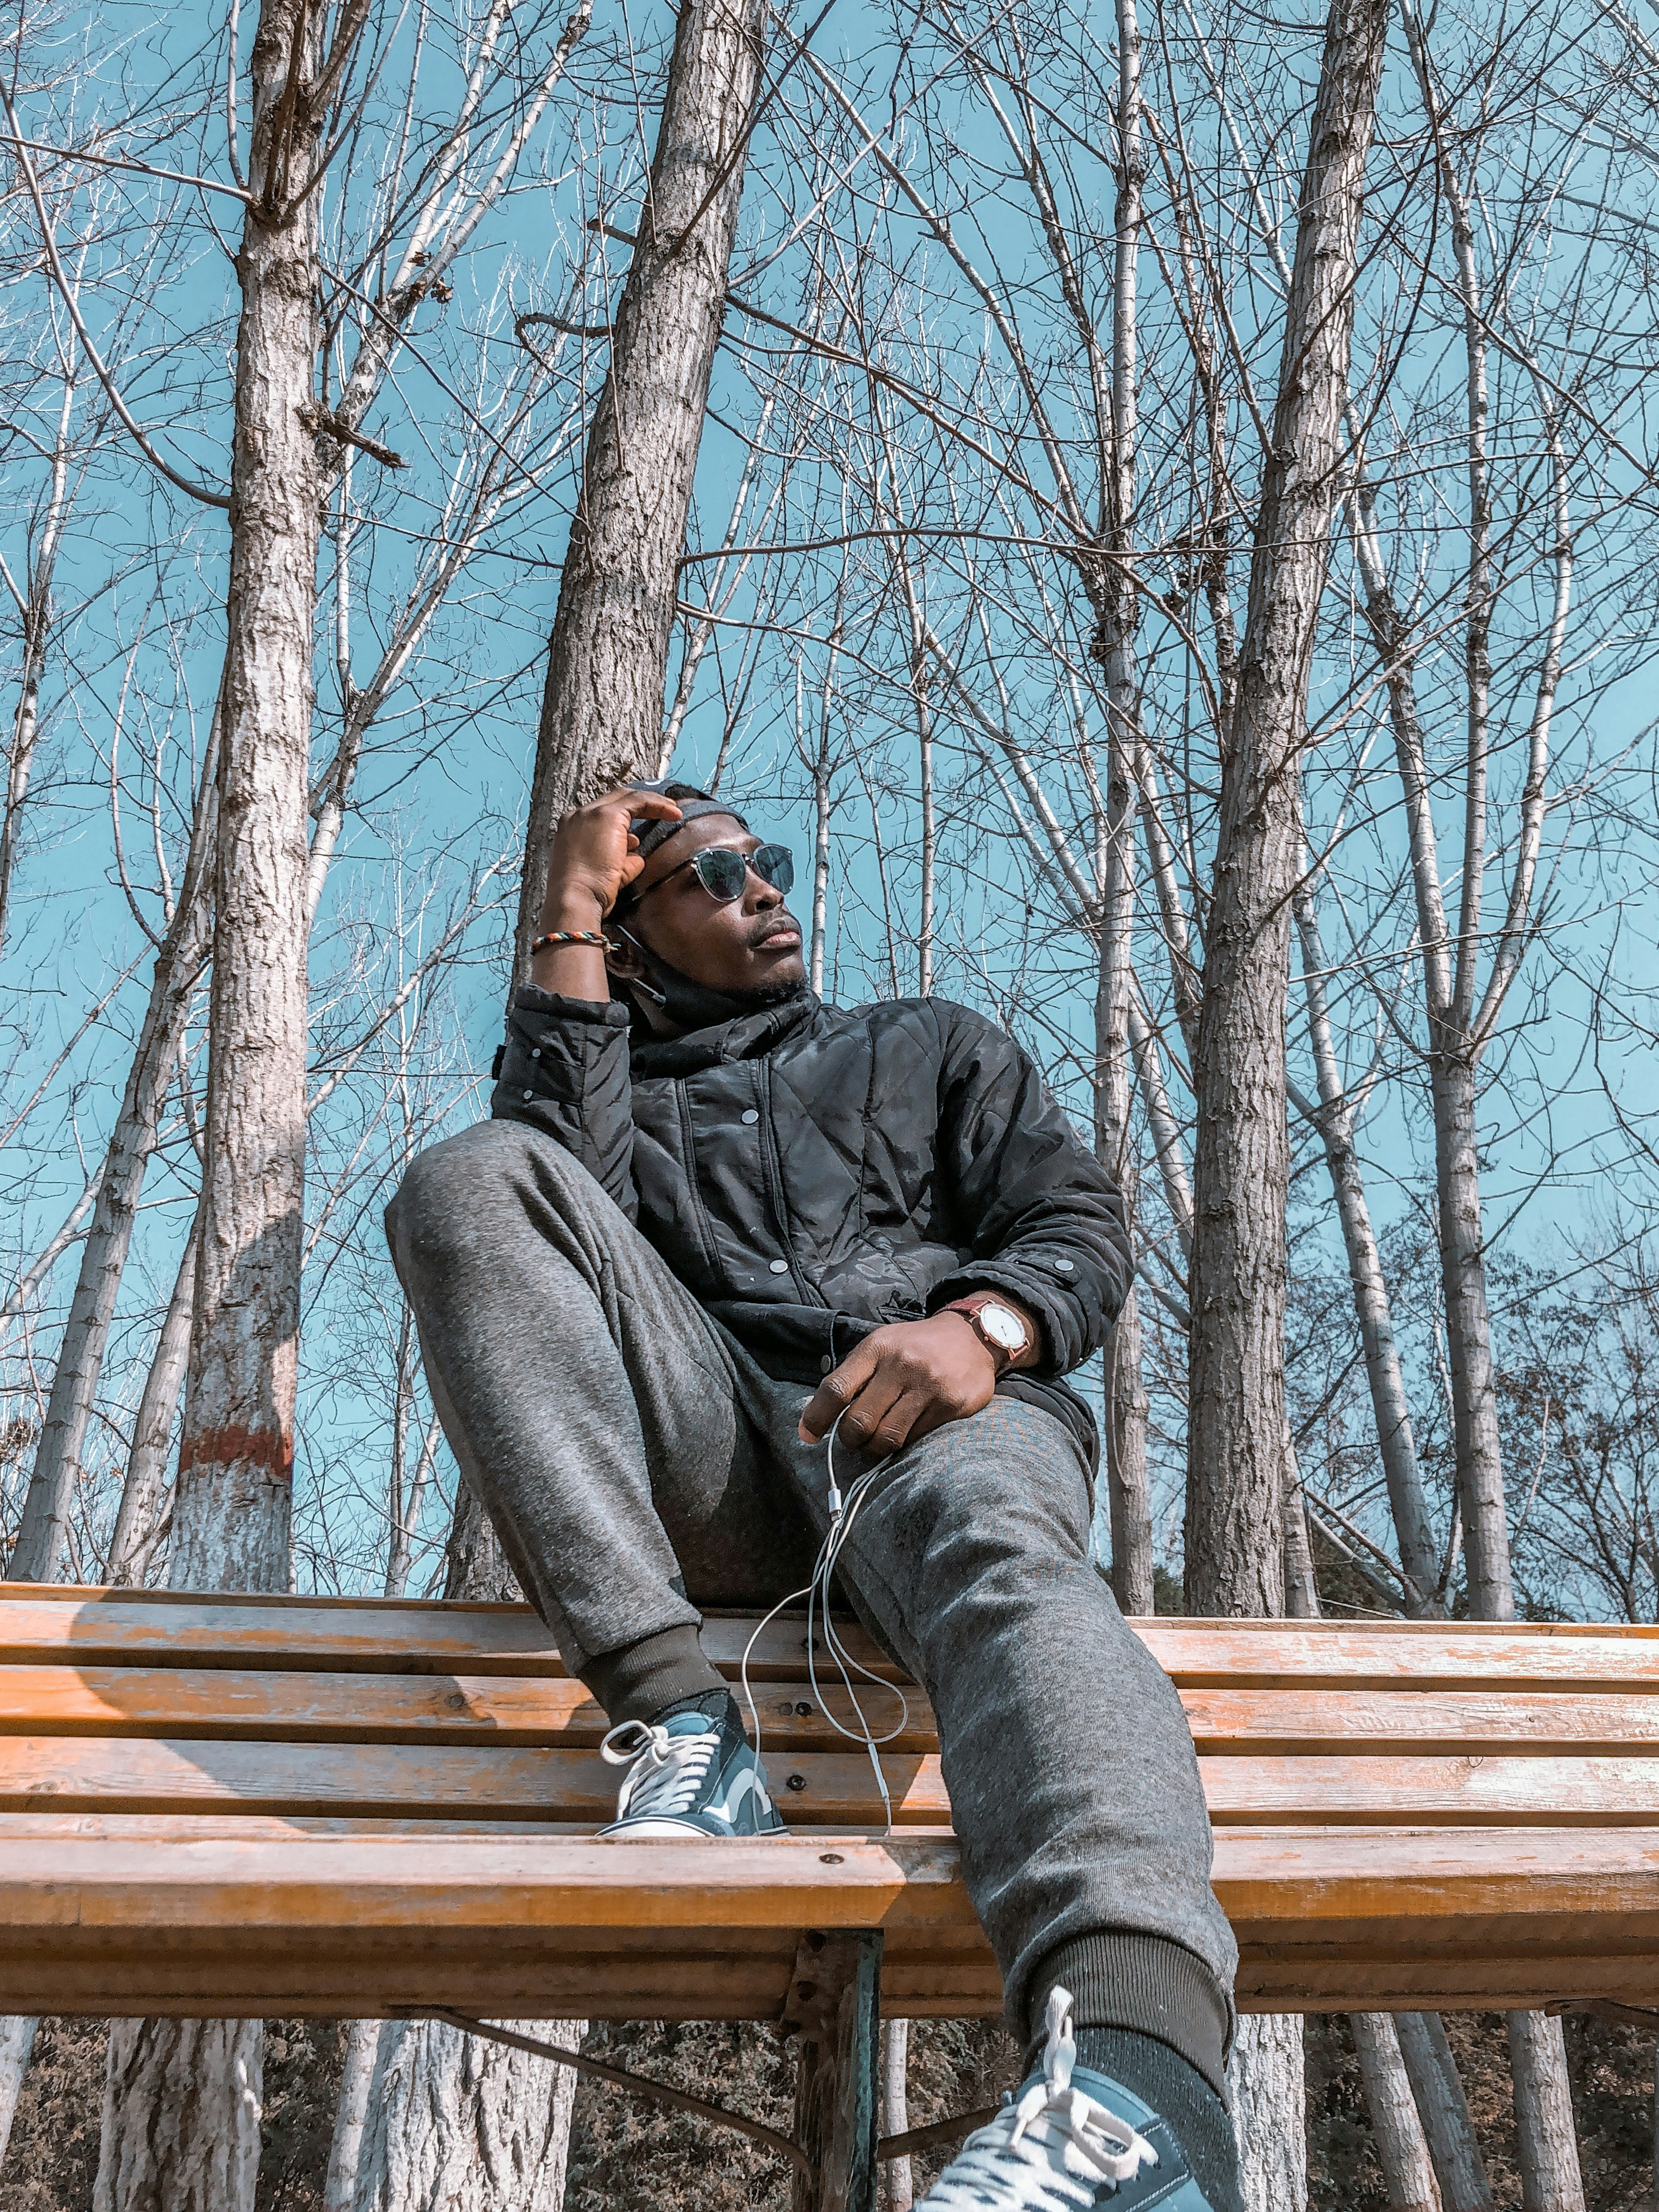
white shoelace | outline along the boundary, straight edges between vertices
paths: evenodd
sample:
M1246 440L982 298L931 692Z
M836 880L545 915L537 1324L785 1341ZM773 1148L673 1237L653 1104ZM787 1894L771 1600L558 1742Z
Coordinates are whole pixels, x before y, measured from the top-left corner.
M607 1732L599 1750L605 1763L630 1768L619 1790L617 1819L681 1816L693 1806L720 1744L718 1729L706 1733L672 1735L664 1727L629 1720Z
M1131 2181L1144 2166L1158 2166L1158 2153L1133 2125L1069 2083L1077 2053L1071 2025L1072 1997L1058 1987L1049 1996L1043 2075L984 2128L975 2132L930 2190L917 2212L1067 2212L1091 2204L1100 2183Z

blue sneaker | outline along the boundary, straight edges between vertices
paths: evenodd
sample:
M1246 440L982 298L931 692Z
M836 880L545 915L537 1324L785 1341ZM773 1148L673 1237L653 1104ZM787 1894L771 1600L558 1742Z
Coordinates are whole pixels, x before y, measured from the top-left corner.
M1057 1986L1049 1993L1043 2066L988 2126L974 2133L915 2209L919 2212L1215 2212L1193 2174L1166 2121L1119 2084L1076 2066L1071 1995Z
M706 1713L693 1710L672 1715L662 1723L627 1721L607 1733L600 1753L608 1764L628 1767L619 1790L617 1820L599 1832L601 1837L631 1840L757 1837L785 1833L767 1785L763 1766L740 1728L729 1717L717 1722Z

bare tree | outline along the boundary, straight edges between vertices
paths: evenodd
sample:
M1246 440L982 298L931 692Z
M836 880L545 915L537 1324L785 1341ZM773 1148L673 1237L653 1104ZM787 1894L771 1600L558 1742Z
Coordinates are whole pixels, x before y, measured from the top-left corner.
M648 182L611 337L609 368L589 433L581 487L560 580L530 805L517 940L520 970L543 899L549 842L556 823L576 799L651 769L661 752L666 669L678 601L677 583L714 356L726 310L727 280L763 56L763 13L755 0L693 0L679 12Z
M1279 1532L1285 1426L1282 1367L1287 1163L1284 1041L1291 898L1301 863L1297 795L1308 687L1336 500L1365 174L1388 22L1384 9L1337 0L1331 10L1309 138L1273 428L1252 553L1250 590L1234 709L1225 740L1194 1069L1196 1107L1187 1571L1188 1599L1199 1612L1276 1613L1280 1607Z

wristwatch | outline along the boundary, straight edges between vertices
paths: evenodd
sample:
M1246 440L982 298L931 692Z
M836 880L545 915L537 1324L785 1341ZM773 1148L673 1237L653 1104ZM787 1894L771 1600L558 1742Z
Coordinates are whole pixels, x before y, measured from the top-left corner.
M988 1293L977 1293L947 1304L941 1311L960 1313L996 1359L999 1376L1030 1349L1034 1340L1030 1325L1012 1307Z

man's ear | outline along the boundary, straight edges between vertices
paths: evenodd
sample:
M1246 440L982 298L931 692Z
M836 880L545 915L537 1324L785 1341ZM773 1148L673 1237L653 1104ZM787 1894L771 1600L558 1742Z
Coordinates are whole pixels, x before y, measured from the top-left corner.
M607 972L620 982L633 983L641 979L644 973L644 963L638 947L631 936L621 933L614 923L608 933L611 937L611 947L605 954Z
M610 930L612 948L604 955L608 974L617 982L653 1000L659 1006L665 1003L662 994L645 981L646 967L642 951L631 933L613 922Z

